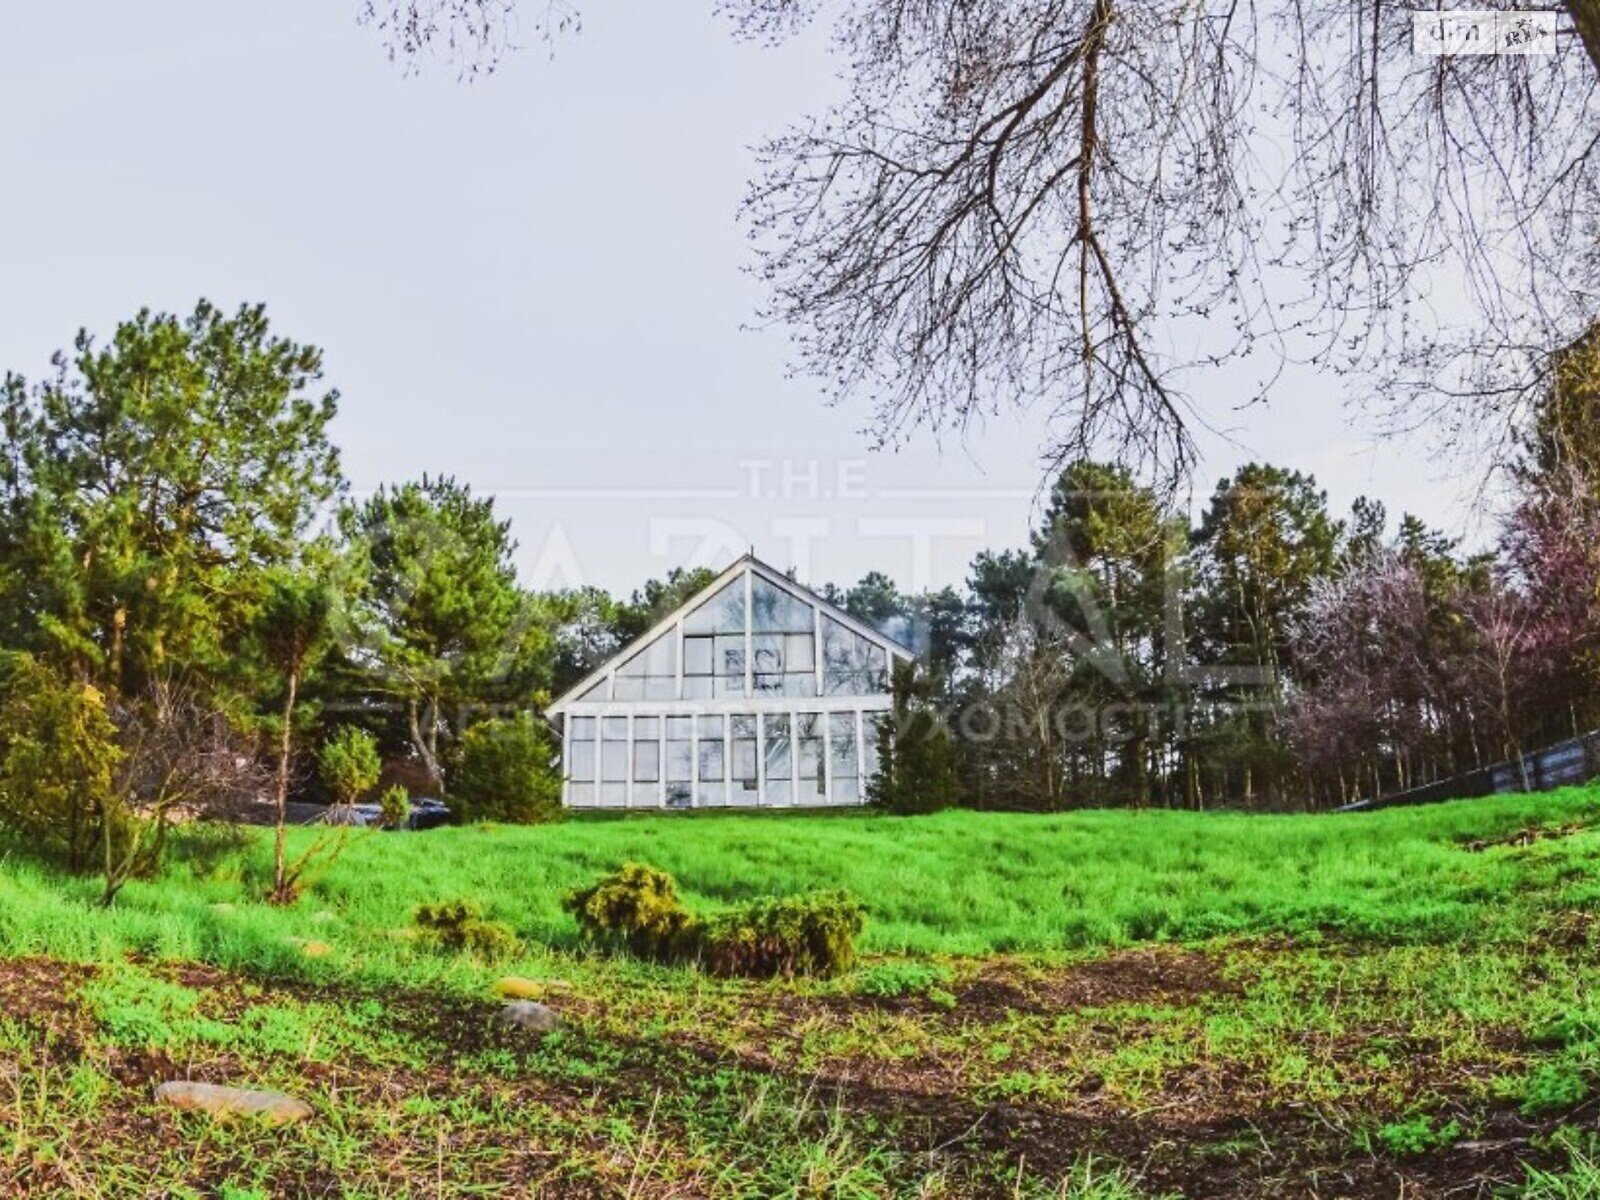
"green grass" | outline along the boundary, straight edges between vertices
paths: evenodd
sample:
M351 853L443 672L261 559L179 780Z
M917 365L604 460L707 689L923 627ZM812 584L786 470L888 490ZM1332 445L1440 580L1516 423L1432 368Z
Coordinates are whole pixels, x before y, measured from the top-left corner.
M1600 1081L1600 922L1600 787L1341 817L1093 811L1053 816L959 812L899 820L866 813L598 817L542 828L485 827L360 836L294 906L267 906L268 831L229 844L204 830L186 832L162 877L130 884L110 911L94 907L94 882L60 876L11 851L0 863L0 957L52 960L0 965L0 1191L56 1192L65 1180L90 1180L83 1195L471 1195L496 1186L595 1196L975 1197L1144 1200L1211 1169L1280 1171L1283 1138L1321 1172L1441 1170L1455 1140L1553 1146L1527 1175L1526 1197L1596 1196L1592 1147L1522 1136L1579 1119ZM707 912L762 896L841 887L866 905L865 963L839 981L730 981L588 954L560 898L631 859L672 871L692 908ZM293 1136L204 1124L150 1108L150 1079L188 1074L282 1087L311 1098L319 1117ZM535 1046L488 1034L493 978L510 973L568 984L553 995L571 1027ZM416 935L417 906L468 900L516 934L515 956L497 964ZM999 1131L1011 1120L1049 1136L1012 1144ZM1161 942L1185 944L1150 953L1106 954Z
M380 979L429 973L404 934L418 905L470 898L534 947L572 948L577 929L559 906L564 892L632 859L675 873L691 906L712 909L759 896L835 887L847 889L867 904L866 953L967 954L1093 950L1155 940L1191 940L1219 935L1328 934L1391 941L1512 938L1555 905L1579 905L1600 896L1600 832L1585 831L1520 849L1468 850L1464 841L1498 837L1532 825L1559 826L1600 820L1600 791L1589 789L1355 815L1293 816L1092 811L1055 816L956 812L911 819L866 814L637 816L574 820L558 826L452 828L421 834L359 834L336 865L297 906L280 910L256 904L266 887L267 839L218 853L179 852L161 880L131 883L110 914L91 909L93 883L62 879L12 854L0 870L0 951L96 960L127 951L314 976L352 972ZM308 960L299 947L304 940L323 940L335 950L326 960ZM296 843L316 835L295 830Z

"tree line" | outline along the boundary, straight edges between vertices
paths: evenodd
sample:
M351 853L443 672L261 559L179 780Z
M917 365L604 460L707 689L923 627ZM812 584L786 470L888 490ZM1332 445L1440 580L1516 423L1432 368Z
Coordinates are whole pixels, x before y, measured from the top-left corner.
M1527 751L1600 725L1600 335L1591 334L1556 356L1549 385L1517 439L1507 503L1492 547L1473 553L1412 515L1391 523L1382 503L1363 497L1337 518L1310 476L1271 465L1249 464L1219 482L1194 523L1118 466L1080 460L1063 470L1029 546L975 557L966 588L906 597L879 575L834 596L860 618L919 631L925 666L897 682L898 725L945 741L936 753L902 736L900 804L927 808L932 796L982 806L1050 809L1089 804L1318 808L1391 793L1499 762L1523 763Z
M534 592L516 579L512 530L488 498L449 478L427 476L351 497L328 432L339 398L323 381L321 351L275 334L259 305L227 313L203 301L187 316L141 312L102 341L84 331L39 380L7 374L0 392L0 817L43 854L107 878L107 895L153 865L175 816L229 815L269 797L281 824L274 893L286 899L326 845L288 857L281 828L290 799L441 793L465 819L541 820L559 812L554 738L538 715L550 699L709 582L711 572L676 570L622 599L595 588ZM825 595L919 651L918 674L899 681L899 709L939 744L899 784L978 806L1044 808L1091 804L1317 806L1402 787L1506 757L1595 722L1600 532L1600 422L1594 401L1599 351L1589 339L1565 351L1513 465L1516 498L1493 552L1465 555L1452 540L1407 516L1391 529L1381 504L1365 500L1337 519L1311 478L1276 466L1250 464L1219 483L1194 523L1120 466L1080 459L1062 472L1028 546L979 553L964 584L907 596L879 573Z

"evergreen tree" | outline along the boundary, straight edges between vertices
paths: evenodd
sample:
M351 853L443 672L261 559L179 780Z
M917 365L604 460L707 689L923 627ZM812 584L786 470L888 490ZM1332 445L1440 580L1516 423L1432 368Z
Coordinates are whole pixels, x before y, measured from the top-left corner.
M887 812L899 814L932 813L955 805L960 799L957 747L933 701L938 688L925 676L920 676L912 664L897 661L893 674L893 711L878 724L877 741L878 770L868 784L868 801Z

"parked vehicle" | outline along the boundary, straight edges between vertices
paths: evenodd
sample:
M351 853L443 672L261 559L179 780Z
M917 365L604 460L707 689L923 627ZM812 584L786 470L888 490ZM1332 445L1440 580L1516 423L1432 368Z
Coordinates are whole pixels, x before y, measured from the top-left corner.
M440 800L428 798L412 799L407 825L409 829L421 831L452 823L453 814L447 805Z
M352 805L338 805L327 808L320 819L323 824L368 828L380 828L382 817L380 804L360 803ZM411 800L409 813L405 826L408 830L421 831L452 823L453 815L449 807L442 801L430 798Z

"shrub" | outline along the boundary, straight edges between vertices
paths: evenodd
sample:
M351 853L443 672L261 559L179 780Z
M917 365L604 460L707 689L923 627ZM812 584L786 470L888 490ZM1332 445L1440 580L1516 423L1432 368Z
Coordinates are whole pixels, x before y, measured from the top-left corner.
M804 975L831 977L847 971L855 961L855 941L864 926L864 912L858 901L840 891L821 891L799 896L757 900L707 920L700 938L700 956L713 974L761 977Z
M0 663L0 820L25 835L25 845L42 857L78 872L97 867L106 815L120 812L114 798L116 773L122 757L116 741L117 732L102 695L90 685L68 681L30 657L13 654Z
M461 738L449 791L452 807L464 823L491 820L527 824L559 820L563 814L560 802L560 778L552 764L556 753L550 733L525 713L516 718L484 721L469 728Z
M833 976L848 970L855 959L855 942L865 922L861 905L845 893L827 891L780 899L756 900L702 921L681 902L673 876L648 866L631 862L590 887L569 892L562 906L574 915L586 940L659 962L670 963L699 960L713 974L764 977L803 974Z
M564 898L563 908L574 915L586 940L659 962L673 962L693 955L699 924L679 898L675 880L667 873L642 864L630 863L587 888L575 889Z
M380 796L380 822L384 828L399 829L406 825L410 810L409 795L404 787L397 785L389 788Z
M381 761L374 736L365 730L354 726L344 726L337 729L324 744L319 756L319 774L338 805L350 805L376 785L381 771Z
M426 940L438 950L449 953L464 953L487 962L493 962L511 956L519 949L520 943L511 927L503 922L485 919L481 905L464 900L421 906L415 911L414 922Z

